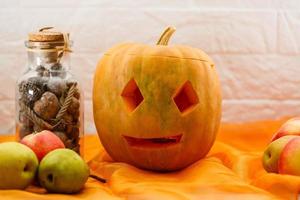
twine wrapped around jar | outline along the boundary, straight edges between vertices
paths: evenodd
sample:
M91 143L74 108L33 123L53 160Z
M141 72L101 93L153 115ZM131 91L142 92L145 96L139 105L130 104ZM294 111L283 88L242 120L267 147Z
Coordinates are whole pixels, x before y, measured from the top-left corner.
M75 92L77 83L74 83L70 88L68 91L67 97L65 99L61 107L54 120L53 119L54 124L51 124L47 122L34 113L34 111L29 107L24 104L24 107L26 114L33 122L41 127L44 127L50 130L52 130L62 122L62 115L63 117L66 113L72 101L72 97L73 97Z

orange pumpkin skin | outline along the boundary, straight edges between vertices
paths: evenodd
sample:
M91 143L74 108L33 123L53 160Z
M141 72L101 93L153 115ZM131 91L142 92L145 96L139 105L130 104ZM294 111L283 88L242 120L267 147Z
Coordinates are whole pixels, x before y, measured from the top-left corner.
M221 100L220 87L215 67L211 59L201 50L185 46L176 45L172 46L161 45L151 46L133 43L127 43L115 46L106 53L100 61L95 72L93 94L93 103L94 119L98 134L105 149L115 161L125 162L146 169L164 171L178 170L185 167L204 157L208 152L214 142L219 125L221 113Z

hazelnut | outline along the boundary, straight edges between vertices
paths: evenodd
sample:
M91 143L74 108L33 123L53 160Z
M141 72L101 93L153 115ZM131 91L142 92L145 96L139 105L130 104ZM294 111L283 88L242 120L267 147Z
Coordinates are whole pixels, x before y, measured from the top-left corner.
M30 127L25 124L22 124L22 123L18 125L17 128L17 129L19 133L19 138L21 139L27 135L31 134L33 132L32 127Z
M19 115L19 122L22 122L20 123L27 125L25 126L32 127L34 124L33 123L24 112L20 112Z
M63 132L59 131L54 131L54 135L55 133L61 140L64 144L66 146L67 143L66 143L68 139L67 135Z
M73 128L73 125L69 124L70 125L66 125L66 132L69 136L71 139L71 136L70 136L72 132Z
M44 127L40 127L39 125L35 124L33 127L34 132L39 132L45 129Z
M79 100L74 97L73 96L70 104L68 108L68 113L73 114L71 115L75 114L76 114L76 113L79 109L80 105Z
M79 144L73 148L71 149L74 151L79 154L80 154L80 145Z
M74 97L79 100L80 98L80 92L78 88L76 88L74 93Z
M72 124L73 118L73 116L69 114L65 114L62 118L65 124Z
M66 124L62 123L61 123L55 127L56 132L57 131L61 131L64 132L66 128Z
M67 82L67 85L69 88L73 85L78 83L74 80L70 80Z
M71 149L75 147L77 145L75 144L74 143L73 139L68 139L66 142L66 143L65 147Z
M80 115L79 110L77 110L73 113L72 114L73 118L73 122L76 123L79 121L79 113Z
M79 128L75 126L73 126L71 132L69 133L70 137L74 139L74 140L78 140L76 139L79 138Z

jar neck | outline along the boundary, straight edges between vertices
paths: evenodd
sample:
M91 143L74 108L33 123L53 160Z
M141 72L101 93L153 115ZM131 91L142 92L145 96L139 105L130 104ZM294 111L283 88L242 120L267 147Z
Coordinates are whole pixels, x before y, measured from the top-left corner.
M28 67L31 69L36 69L41 66L49 70L56 70L58 69L52 67L58 64L62 65L61 66L60 70L65 70L63 71L69 70L70 62L70 57L69 53L65 52L63 56L59 57L58 53L59 52L54 49L28 49L27 53L28 57Z

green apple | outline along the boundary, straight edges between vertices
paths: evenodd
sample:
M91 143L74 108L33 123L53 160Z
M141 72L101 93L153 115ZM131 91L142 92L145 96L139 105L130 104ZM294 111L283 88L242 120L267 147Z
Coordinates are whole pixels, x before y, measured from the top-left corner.
M22 144L15 142L6 142L0 144L0 189L23 189L27 187L33 180L38 167L38 160L34 152L28 147Z
M300 136L289 141L285 146L280 156L278 164L279 173L281 174L285 174L294 175L300 176Z
M87 165L83 159L75 152L69 149L56 149L47 154L42 160L39 167L38 172L38 176L40 184L50 192L59 193L75 193L79 191L83 187L89 176L89 169Z
M263 166L267 172L279 173L278 172L278 161L281 153L283 149L288 142L294 138L298 137L300 136L288 135L287 136L283 136L276 140L270 143L265 151L264 151L262 159L263 165Z

